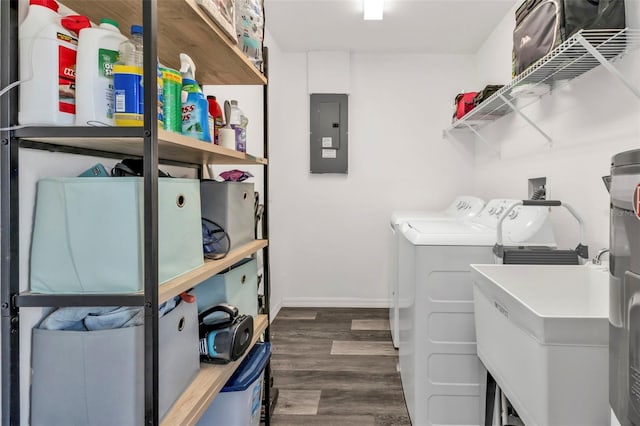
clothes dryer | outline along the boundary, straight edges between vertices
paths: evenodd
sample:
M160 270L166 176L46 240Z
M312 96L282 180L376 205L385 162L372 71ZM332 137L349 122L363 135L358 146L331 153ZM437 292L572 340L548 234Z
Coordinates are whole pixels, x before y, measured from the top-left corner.
M443 211L436 212L420 211L397 211L392 213L390 224L392 238L391 245L391 267L389 291L390 306L389 317L391 334L394 347L398 349L398 335L399 331L398 320L398 276L397 269L398 261L397 257L398 251L398 240L400 237L398 231L401 224L409 220L435 220L439 221L458 220L468 219L477 215L485 206L485 202L480 198L469 196L459 196Z
M498 199L489 201L480 214L467 221L442 222L411 220L401 225L398 251L399 295L399 353L402 384L408 410L413 424L421 426L434 425L480 425L484 417L483 385L486 373L476 353L472 284L469 264L474 263L494 263L493 247L496 242L497 223L516 200ZM503 222L503 238L505 245L525 245L556 246L546 207L529 207L517 206Z

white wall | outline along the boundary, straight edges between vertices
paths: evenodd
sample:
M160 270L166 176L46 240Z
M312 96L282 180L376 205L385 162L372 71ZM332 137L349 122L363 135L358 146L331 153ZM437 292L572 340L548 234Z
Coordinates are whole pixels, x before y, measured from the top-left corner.
M470 192L473 159L468 149L442 139L442 131L450 122L452 97L472 79L472 56L449 56L352 54L350 63L349 130L349 175L312 175L309 171L309 98L307 90L307 56L303 53L282 53L271 39L270 102L271 228L273 306L388 306L388 289L389 218L392 211L398 209L443 209L455 194Z
M640 148L640 130L639 126L640 100L603 68L599 68L544 96L541 101L522 110L553 138L553 146L549 147L544 139L514 113L485 128L481 132L493 148L476 141L477 155L474 171L474 194L485 198L502 197L522 198L527 196L527 178L547 177L548 198L559 199L576 207L586 221L587 239L592 254L609 243L609 204L607 192L600 178L609 173L611 155L626 150ZM482 84L506 82L510 80L511 62L511 35L514 25L513 13L509 13L476 55L478 78ZM574 247L578 239L577 224L564 212L555 210L552 216L558 242L563 247ZM637 51L615 64L636 87L640 87L640 57ZM637 28L640 17L637 1L627 1L628 24Z

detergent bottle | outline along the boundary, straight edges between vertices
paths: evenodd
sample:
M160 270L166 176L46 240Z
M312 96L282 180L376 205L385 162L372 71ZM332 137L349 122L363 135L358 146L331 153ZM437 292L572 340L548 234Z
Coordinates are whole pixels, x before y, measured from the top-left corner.
M181 53L180 55L181 67L180 72L182 76L182 133L187 136L193 137L206 142L212 141L209 129L209 124L208 103L200 87L195 79L195 64L188 55Z
M62 18L58 13L58 3L54 0L30 0L28 14L19 28L19 54L20 74L19 123L23 125L33 124L44 125L73 125L75 121L76 105L75 87L76 83L77 33L83 28L91 27L88 17L74 15Z
M78 44L76 74L76 125L80 126L93 125L114 125L113 67L118 60L120 44L128 39L121 34L117 21L104 18L98 27L82 29L79 34Z
M125 40L119 46L119 61L113 66L114 88L114 118L117 126L125 126L142 127L144 123L143 68L143 28L139 25L131 25L131 40Z
M238 106L237 100L230 100L231 107L231 111L229 121L231 126L235 132L235 149L240 152L246 152L246 131L248 124L248 119L241 110Z
M207 101L209 105L208 109L210 115L213 119L214 123L214 131L212 140L217 146L219 143L219 129L224 126L224 120L223 113L221 107L217 101L216 96L207 96Z

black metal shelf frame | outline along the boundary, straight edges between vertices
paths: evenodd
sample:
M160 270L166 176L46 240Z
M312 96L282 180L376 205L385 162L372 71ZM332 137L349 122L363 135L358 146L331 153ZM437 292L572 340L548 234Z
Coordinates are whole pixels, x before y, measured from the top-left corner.
M157 98L154 90L144 91L144 128L92 127L12 127L18 124L18 92L15 88L0 97L0 309L2 372L2 426L20 425L20 397L19 308L73 306L145 306L144 336L145 426L159 425L158 400L158 236L158 169ZM144 271L144 294L57 295L19 294L19 147L97 156L120 158L127 157L118 153L62 146L28 140L40 137L97 138L143 138L144 204ZM19 79L18 70L18 0L1 0L0 8L0 88L6 87ZM157 35L157 0L137 0L143 2L144 86L156 87ZM263 249L263 261L265 312L270 323L270 283L269 246ZM264 207L262 223L263 238L267 239L269 232L269 168L264 164ZM264 158L268 158L268 85L263 86L264 129ZM265 370L265 400L270 401L270 369ZM264 74L268 77L268 49L264 47ZM270 425L271 405L265 405L265 425ZM269 342L269 324L264 339Z
M33 294L29 293L16 295L14 298L15 305L20 308L29 307L81 307L104 306L144 306L145 298L143 294Z
M265 331L265 341L270 342L270 324L271 320L270 311L270 269L269 244L263 250L263 290L265 302L265 312L267 316L267 327ZM262 238L268 240L269 236L269 168L268 164L263 164L263 194L264 202L262 224ZM269 94L269 89L268 84L263 86L263 158L269 158ZM270 426L273 406L276 400L272 406L271 399L272 399L271 390L271 363L269 362L265 368L264 381L264 396L263 400L264 404L265 412L264 420L265 426ZM263 46L263 62L264 66L263 73L268 80L269 73L268 71L269 59L268 48Z
M18 170L18 142L13 131L9 130L18 120L18 100L17 91L13 89L0 98L0 173L0 232L1 236L0 249L0 306L2 365L1 369L2 379L2 425L20 425L19 330L19 309L13 302L13 296L19 292L19 246L18 231L19 227ZM18 0L0 1L0 85L3 88L18 80Z

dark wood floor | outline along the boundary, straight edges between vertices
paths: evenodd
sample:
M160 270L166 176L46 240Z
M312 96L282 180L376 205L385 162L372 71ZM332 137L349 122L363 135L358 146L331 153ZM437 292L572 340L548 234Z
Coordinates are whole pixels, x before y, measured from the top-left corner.
M391 426L410 425L403 396L400 378L397 369L398 353L392 346L388 318L388 309L282 308L271 327L272 355L271 364L275 387L279 388L279 396L272 420L273 426L340 426Z

